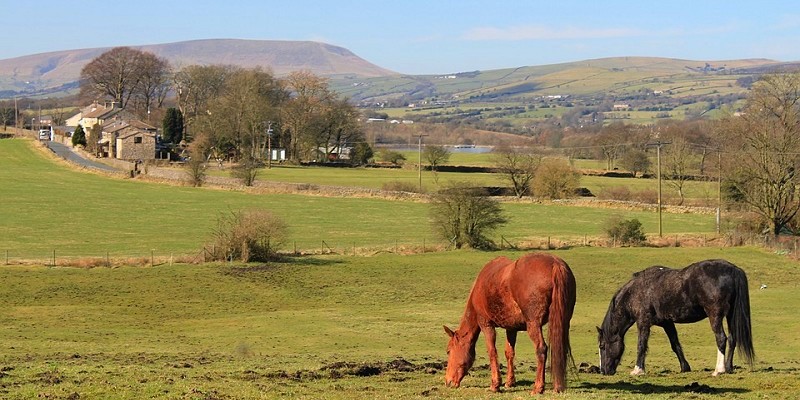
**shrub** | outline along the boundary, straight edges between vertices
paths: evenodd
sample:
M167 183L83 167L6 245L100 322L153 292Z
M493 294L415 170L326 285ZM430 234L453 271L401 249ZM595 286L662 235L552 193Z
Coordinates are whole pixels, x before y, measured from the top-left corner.
M465 183L456 183L442 190L435 195L431 204L431 219L433 227L437 234L457 249L467 246L479 249L491 249L496 246L487 236L490 232L506 223L507 221L498 202L488 197L485 189L472 187Z
M246 156L234 167L231 173L233 177L240 180L242 184L249 187L254 185L260 167L263 165L260 161L250 156Z
M389 162L395 165L402 165L406 158L402 153L383 148L381 148L378 152L379 159L385 162Z
M574 197L580 181L580 174L571 167L566 162L554 159L548 159L541 162L532 181L532 187L534 196L551 199L560 199Z
M611 240L621 245L639 245L646 241L646 237L642 231L642 223L637 219L625 220L618 216L614 216L609 219L607 223L606 232Z
M286 240L288 228L286 223L279 217L266 210L247 210L220 214L217 221L217 227L214 231L212 241L206 251L212 260L239 260L243 262L260 261L264 262L275 258L278 251L283 245Z
M197 187L201 187L205 182L207 175L206 168L206 164L201 157L191 157L186 163L185 165L188 181L192 186Z
M627 186L613 186L611 187L604 187L600 190L598 194L598 198L610 200L629 201L632 199L632 194L630 190Z

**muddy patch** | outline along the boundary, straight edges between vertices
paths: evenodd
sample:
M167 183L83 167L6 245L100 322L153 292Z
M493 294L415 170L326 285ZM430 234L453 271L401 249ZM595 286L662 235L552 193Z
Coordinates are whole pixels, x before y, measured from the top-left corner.
M265 374L265 378L282 379L290 379L299 381L309 379L340 379L348 377L367 377L380 375L388 373L403 373L422 372L434 374L445 369L445 362L431 362L416 364L401 358L387 362L373 363L337 362L325 365L316 370L302 370L291 372L281 370Z

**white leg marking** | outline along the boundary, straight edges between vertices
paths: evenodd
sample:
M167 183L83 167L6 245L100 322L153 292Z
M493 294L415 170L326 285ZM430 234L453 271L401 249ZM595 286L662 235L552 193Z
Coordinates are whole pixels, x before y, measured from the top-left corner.
M599 367L602 372L602 353L600 349L598 349L599 357Z
M724 359L724 354L720 351L718 350L717 354L717 358L716 367L713 373L712 372L712 376L717 376L726 372L725 370Z
M645 370L642 368L639 367L641 366L636 365L632 372L631 371L630 375L641 375L645 374Z

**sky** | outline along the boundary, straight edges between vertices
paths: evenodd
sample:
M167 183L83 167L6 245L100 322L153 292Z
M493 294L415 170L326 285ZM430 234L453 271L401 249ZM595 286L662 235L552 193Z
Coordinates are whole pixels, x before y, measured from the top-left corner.
M407 0L403 1L321 0L234 0L222 1L200 0L0 0L0 59L64 50L105 47L146 45L205 39L310 40L344 47L369 62L396 72L408 74L440 74L550 64L620 56L646 56L711 61L751 58L765 58L780 61L800 61L800 11L794 1L683 0L661 1L493 0Z

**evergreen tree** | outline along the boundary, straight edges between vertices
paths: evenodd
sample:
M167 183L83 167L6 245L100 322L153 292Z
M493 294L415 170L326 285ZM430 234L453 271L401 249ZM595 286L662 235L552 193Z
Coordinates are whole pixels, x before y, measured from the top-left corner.
M183 131L184 121L183 116L180 110L176 108L168 108L162 123L162 137L164 142L176 144L180 142L183 138Z
M79 124L76 128L71 140L73 147L76 146L81 145L85 147L87 143L86 138L86 136L82 126Z

